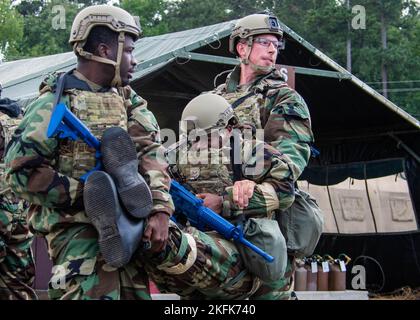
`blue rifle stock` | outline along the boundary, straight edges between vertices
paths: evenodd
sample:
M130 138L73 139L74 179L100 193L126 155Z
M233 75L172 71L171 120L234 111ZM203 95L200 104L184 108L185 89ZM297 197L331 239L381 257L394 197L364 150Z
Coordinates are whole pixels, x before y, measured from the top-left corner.
M268 262L272 262L274 258L244 238L242 230L239 226L235 226L216 213L203 205L203 201L191 193L175 180L172 180L170 192L177 210L186 216L190 223L200 230L204 231L208 228L216 231L227 239L231 239L248 247L260 255ZM100 142L80 120L68 109L64 103L58 103L53 111L47 132L48 139L57 135L60 138L68 138L74 141L80 139L97 151L95 155L97 162L95 168L90 171L80 178L85 181L89 174L97 170L102 170L100 147Z
M244 238L243 232L240 226L235 226L213 211L203 205L203 200L196 197L175 180L172 180L170 191L173 200L177 211L186 216L191 225L204 232L208 228L216 231L229 240L232 239L235 241L248 247L261 256L268 262L272 262L274 258Z
M68 109L64 103L58 103L53 111L47 132L47 137L50 138L58 135L59 138L68 138L74 141L80 139L96 150L95 156L96 160L96 167L84 175L80 179L84 182L89 174L97 170L101 170L102 168L100 148L100 142L80 120Z

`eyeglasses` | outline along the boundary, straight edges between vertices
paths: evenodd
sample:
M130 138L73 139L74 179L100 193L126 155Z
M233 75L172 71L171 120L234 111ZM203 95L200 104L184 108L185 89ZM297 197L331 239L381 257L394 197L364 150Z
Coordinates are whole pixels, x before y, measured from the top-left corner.
M275 49L279 49L281 48L283 43L276 40L271 40L264 38L255 38L254 41L255 42L259 44L264 47L268 47L267 48L271 45L269 44L273 44L273 45Z

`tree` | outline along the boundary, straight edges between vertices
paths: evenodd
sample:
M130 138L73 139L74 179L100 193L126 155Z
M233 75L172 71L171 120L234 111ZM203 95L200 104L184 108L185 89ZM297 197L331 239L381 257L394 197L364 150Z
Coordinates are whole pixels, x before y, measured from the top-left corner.
M18 59L66 52L71 50L68 41L73 20L78 11L87 5L107 3L106 0L95 1L87 0L81 1L53 0L39 0L37 1L23 1L16 5L15 9L24 19L23 32L23 36L18 43L18 48L13 55L9 55L9 59Z
M415 116L420 114L420 92L410 80L420 80L420 64L418 39L419 29L419 6L412 0L366 0L359 2L366 7L367 17L367 26L365 30L352 30L353 52L353 73L382 93L386 90L389 99Z
M7 60L9 56L11 56L15 54L18 48L18 44L22 38L23 34L23 19L15 9L11 6L11 2L8 0L0 0L0 59L2 54Z
M272 11L275 7L277 1L267 0L233 0L229 1L223 0L208 0L204 1L188 0L182 0L180 1L167 1L168 5L167 9L168 11L165 18L171 31L177 31L184 30L206 26L222 22L240 18L247 15L260 12L266 9Z
M133 15L139 16L142 29L145 36L152 36L162 34L169 32L169 27L166 20L162 19L165 15L165 11L168 5L165 0L123 0L121 3L121 7L129 12Z

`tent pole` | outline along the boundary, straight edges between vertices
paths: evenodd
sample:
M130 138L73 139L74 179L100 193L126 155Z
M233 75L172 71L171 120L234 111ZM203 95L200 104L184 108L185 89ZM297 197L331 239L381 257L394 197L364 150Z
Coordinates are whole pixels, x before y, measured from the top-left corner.
M397 142L397 146L398 148L401 147L407 152L419 163L420 163L420 158L416 153L415 151L414 151L405 144L404 145L403 141L396 136L392 132L387 134Z

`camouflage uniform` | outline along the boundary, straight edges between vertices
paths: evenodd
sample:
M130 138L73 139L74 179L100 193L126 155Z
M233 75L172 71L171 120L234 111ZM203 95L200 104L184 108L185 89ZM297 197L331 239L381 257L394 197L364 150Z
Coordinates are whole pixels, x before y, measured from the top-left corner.
M310 114L307 105L301 96L288 86L277 69L268 74L257 77L251 84L239 86L241 68L238 65L228 77L226 82L215 89L214 93L221 95L231 104L238 104L235 109L235 113L245 128L258 129L264 129L264 141L288 157L287 165L290 178L295 182L301 174L309 161L311 151L310 146L314 140L311 128ZM278 283L263 286L252 298L259 299L276 299L287 298L292 286L292 272L293 260L290 256L289 267L284 279Z
M28 206L26 202L17 199L5 182L3 155L7 144L13 131L21 120L16 118L11 118L7 115L0 112L0 299L37 299L35 292L32 288L35 272L35 268L31 250L30 248L33 236L29 231L26 221L26 210Z
M97 233L86 214L83 205L83 183L78 179L95 165L95 151L80 141L72 141L46 137L53 107L54 94L50 90L55 86L57 78L53 74L41 86L40 97L28 107L22 122L16 131L6 156L7 172L7 180L15 192L30 202L29 219L30 226L36 233L45 237L48 244L49 254L54 264L65 268L65 288L50 281L49 297L55 299L150 299L147 276L138 257L133 257L129 264L122 268L116 269L107 265L99 251ZM90 85L90 90L66 89L61 99L71 110L99 138L107 128L118 126L128 130L135 144L140 162L139 171L151 187L153 199L153 208L151 212L165 212L171 215L173 211L173 204L168 192L170 180L163 162L158 161L161 145L158 125L153 115L147 108L147 103L127 86L118 91L114 88L108 89L99 88L85 78L75 70L72 75Z
M233 179L229 156L230 146L224 147L207 147L206 142L203 147L198 143L192 145L185 154L178 150L178 164L171 169L179 176L179 181L195 193L212 193L223 197L223 216L229 220L235 220L240 214L249 217L271 217L274 209L280 208L284 209L290 206L294 199L294 189L287 164L289 160L272 147L261 142L251 141L243 141L241 148L244 162L241 166L244 179L249 179L258 183L246 209L241 209L234 203L232 193ZM157 263L151 258L152 263L145 267L162 292L174 292L186 299L243 299L247 298L262 288L262 281L248 272L234 243L225 239L216 232L202 232L190 226L180 230L172 224L170 230L169 255L163 262ZM194 251L195 259L186 267L189 249ZM177 268L185 268L180 272L169 272L179 260ZM263 164L258 172L248 169L255 168L258 161ZM178 249L184 247L179 242L185 241L184 249ZM205 152L197 153L197 149Z

